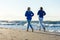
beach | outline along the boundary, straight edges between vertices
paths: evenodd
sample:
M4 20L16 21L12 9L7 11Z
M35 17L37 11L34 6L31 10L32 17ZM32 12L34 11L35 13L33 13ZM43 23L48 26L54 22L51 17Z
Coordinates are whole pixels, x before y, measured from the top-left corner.
M55 33L49 32L37 31L32 32L30 31L28 32L25 30L14 29L8 28L0 28L0 40L60 40L60 33Z

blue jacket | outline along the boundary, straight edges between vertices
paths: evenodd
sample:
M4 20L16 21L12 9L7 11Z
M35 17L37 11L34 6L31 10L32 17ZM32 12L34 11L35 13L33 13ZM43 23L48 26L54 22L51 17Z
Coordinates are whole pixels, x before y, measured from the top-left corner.
M40 18L44 18L42 17L46 15L45 11L41 10L39 10L37 14L37 16L38 14Z
M33 18L31 17L35 15L34 14L32 11L26 11L25 15L29 21L30 20Z

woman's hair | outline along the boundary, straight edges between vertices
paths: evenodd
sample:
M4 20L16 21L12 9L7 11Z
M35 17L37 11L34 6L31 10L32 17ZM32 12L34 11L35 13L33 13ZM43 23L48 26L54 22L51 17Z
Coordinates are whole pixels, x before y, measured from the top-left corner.
M43 8L44 7L40 7L41 11Z
M28 7L27 10L30 10L30 7Z

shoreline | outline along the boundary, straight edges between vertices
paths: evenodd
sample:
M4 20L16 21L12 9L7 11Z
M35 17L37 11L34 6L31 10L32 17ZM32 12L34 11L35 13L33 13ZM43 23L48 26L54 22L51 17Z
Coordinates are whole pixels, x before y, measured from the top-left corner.
M21 30L24 31L25 30L26 32L26 29L18 28L11 28L5 27L7 28L1 27L0 28L1 29L12 29L13 31L13 29L17 30ZM59 34L60 32L51 31L53 32L49 31L46 30L46 32L50 33L54 33L57 34L55 33ZM38 31L39 33L39 30L34 30L35 32ZM44 32L42 29L40 32ZM30 28L29 31L32 31Z

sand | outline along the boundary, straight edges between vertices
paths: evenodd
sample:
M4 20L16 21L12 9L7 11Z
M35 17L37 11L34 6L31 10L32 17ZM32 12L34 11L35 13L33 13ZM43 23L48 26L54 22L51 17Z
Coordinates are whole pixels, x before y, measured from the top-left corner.
M22 30L14 29L4 28L0 28L0 40L60 40L60 33L56 33L48 32L38 31L30 32L32 31L27 32L26 30Z

